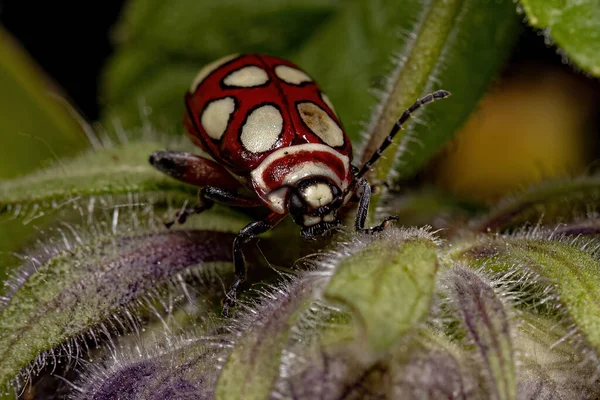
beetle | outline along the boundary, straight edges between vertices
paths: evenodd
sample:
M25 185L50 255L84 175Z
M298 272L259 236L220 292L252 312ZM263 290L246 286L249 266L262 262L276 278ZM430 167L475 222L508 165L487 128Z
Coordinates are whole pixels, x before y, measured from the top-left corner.
M390 216L373 228L364 228L372 190L365 176L412 113L423 105L450 95L447 91L440 90L421 98L403 113L379 148L361 168L352 167L352 146L330 101L310 76L293 63L276 57L260 54L226 56L206 66L198 73L185 97L184 127L192 142L201 148L210 158L183 152L157 151L150 155L151 165L174 178L201 187L198 205L178 212L177 222L184 223L188 216L207 210L216 202L239 207L254 207L265 206L271 211L265 219L252 222L240 230L233 242L235 278L224 300L223 314L227 315L229 308L235 305L237 288L246 278L246 266L241 246L273 227L289 214L300 227L302 236L309 238L323 234L341 223L336 212L352 199L358 198L358 207L354 225L357 232L371 233L380 231L398 217ZM250 195L240 193L241 188L249 189Z

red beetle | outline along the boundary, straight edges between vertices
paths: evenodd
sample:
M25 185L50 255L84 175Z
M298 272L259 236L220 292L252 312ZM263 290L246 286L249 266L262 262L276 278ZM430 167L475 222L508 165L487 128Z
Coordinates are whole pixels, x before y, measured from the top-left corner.
M382 230L394 217L389 217L374 228L364 229L371 193L371 187L364 176L412 113L422 105L449 95L447 91L437 91L422 98L405 111L375 154L359 169L352 166L352 146L329 100L312 78L291 62L267 55L250 54L227 56L203 68L194 80L185 100L187 110L184 123L188 135L194 143L207 152L213 160L188 153L165 151L157 151L150 156L150 163L156 168L179 180L202 187L200 204L179 213L178 222L183 223L189 215L202 212L217 202L240 207L267 206L271 212L265 220L252 222L240 231L233 244L235 279L227 294L223 312L235 304L236 290L246 277L246 268L241 246L253 238L271 229L289 213L300 227L303 237L321 235L341 222L335 213L355 195L360 199L354 227L359 232L370 233ZM250 189L254 196L243 196L237 190L243 187Z

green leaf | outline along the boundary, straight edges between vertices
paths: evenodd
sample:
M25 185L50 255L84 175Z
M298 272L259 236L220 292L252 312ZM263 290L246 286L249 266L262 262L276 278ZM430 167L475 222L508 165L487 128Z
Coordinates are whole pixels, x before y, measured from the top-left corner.
M238 333L234 345L223 367L217 383L215 398L227 400L244 399L256 400L268 398L279 375L282 353L287 341L291 329L300 313L310 304L309 299L317 281L312 277L297 280L286 287L275 289L271 295L265 296L261 305L246 316L241 316L233 330Z
M29 372L34 372L54 357L73 357L79 346L77 341L84 333L100 339L113 334L106 328L112 326L127 330L136 325L135 310L141 297L154 294L157 287L166 283L188 268L200 264L206 269L210 263L230 261L233 234L208 231L160 231L150 223L135 229L131 223L122 221L123 227L108 224L103 232L99 224L88 230L72 227L57 231L54 240L47 233L43 253L27 255L16 279L12 281L0 307L0 355L3 361L0 366L0 385L8 384L21 372L26 379ZM51 358L42 356L47 351Z
M596 350L600 352L600 270L598 260L594 257L574 246L558 242L526 240L516 242L511 248L512 257L522 262L530 269L546 279L551 283L566 311L587 340Z
M462 249L453 256L475 261L477 265L483 265L490 270L507 271L522 276L520 285L525 288L533 286L539 288L535 292L536 306L541 308L553 306L548 313L562 312L568 318L567 323L572 323L596 351L600 351L600 266L598 260L584 250L590 243L575 241L571 243L563 243L559 241L521 238L500 238L496 240L489 240L470 248Z
M67 101L60 98L62 94L48 79L5 30L0 28L0 88L0 109L2 113L0 120L0 180L14 177L41 167L49 161L63 155L73 155L89 146L80 122L76 120L75 110L70 110Z
M596 77L600 76L600 2L596 0L520 0L521 3L531 25L544 30L545 35L549 36L578 66Z
M397 346L393 351L390 369L391 391L389 398L400 399L453 399L489 398L484 388L477 380L479 374L478 365L473 362L473 356L463 347L459 347L456 342L436 331L422 328L417 335L413 337L401 346Z
M157 142L134 142L115 148L88 153L68 161L64 161L52 167L18 179L0 182L0 235L3 239L0 243L0 278L13 260L9 255L16 250L40 227L58 217L67 222L70 214L81 215L89 210L117 206L128 205L133 202L151 204L163 204L171 203L176 207L180 207L187 202L192 204L197 201L198 188L177 181L151 167L147 159L153 151L164 149L165 145ZM222 230L231 228L240 229L240 220L228 218L233 214L222 209L220 217L209 222L214 213L203 214L204 228Z
M474 225L475 229L480 232L501 231L517 227L527 223L555 224L559 222L567 222L573 220L578 214L583 215L590 210L590 204L597 204L600 200L600 177L596 176L574 178L573 179L542 183L522 193L508 197L501 201L490 214Z
M519 332L514 338L515 347L519 356L519 398L557 398L568 399L581 397L582 389L589 382L595 380L595 368L590 368L594 363L586 360L587 352L582 350L580 341L572 336L572 326L562 326L553 319L526 312L519 312ZM595 385L591 392L596 395L588 394L592 397L598 396L598 389Z
M118 32L120 38L127 42L142 42L149 47L166 49L171 53L194 57L216 57L220 55L240 52L240 47L254 52L259 49L275 53L286 50L305 40L306 36L335 10L341 2L337 0L267 0L255 3L249 3L243 0L233 0L225 2L186 0L176 0L166 3L154 0L137 0L130 3L124 13Z
M445 89L454 94L451 98L420 111L418 116L428 124L418 126L411 120L376 166L377 180L386 180L396 157L391 156L400 148L396 170L400 173L399 178L409 177L447 141L473 110L508 54L518 32L518 21L513 0L482 2L478 0L437 0L426 2L414 0L399 2L392 0L364 1L349 2L332 22L304 48L296 58L305 69L321 82L338 110L352 138L357 138L357 132L367 110L376 102L366 95L374 82L390 71L390 58L393 54L398 59L385 85L378 88L384 92L381 105L373 115L371 124L367 131L363 163L380 146L401 114L420 97L436 89Z
M450 276L452 296L456 303L456 308L468 334L478 350L479 355L483 361L483 368L486 372L490 398L506 400L517 398L516 367L508 312L490 284L482 277L470 270L457 267L451 271Z
M177 0L166 3L149 0L130 1L117 28L117 35L120 43L105 72L101 97L107 106L103 117L109 127L114 118L126 128L137 127L146 118L158 126L169 129L180 128L184 109L183 98L193 78L204 64L231 53L260 52L284 56L300 46L308 38L316 33L321 25L328 20L339 6L340 0L270 0L251 3L244 0L238 0L223 2L187 0Z
M460 200L447 193L439 189L427 187L413 191L403 191L402 196L390 196L387 198L384 206L388 213L399 217L399 224L406 226L423 226L432 224L435 229L439 228L450 229L454 228L453 223L459 226L465 220L486 209L481 205ZM450 232L444 230L440 235L447 236Z
M17 206L23 208L37 204L36 212L43 212L65 202L82 197L109 195L121 195L135 192L139 194L146 193L170 192L177 193L184 197L198 193L196 188L172 179L151 167L148 161L149 155L154 151L163 149L165 145L155 142L138 142L111 149L86 154L69 161L62 162L52 167L15 180L0 182L0 213L13 212Z
M390 229L386 234L366 243L350 256L340 261L334 274L324 292L325 298L344 305L354 314L370 351L377 355L386 351L401 337L427 316L431 300L438 263L435 241L421 230L399 231Z

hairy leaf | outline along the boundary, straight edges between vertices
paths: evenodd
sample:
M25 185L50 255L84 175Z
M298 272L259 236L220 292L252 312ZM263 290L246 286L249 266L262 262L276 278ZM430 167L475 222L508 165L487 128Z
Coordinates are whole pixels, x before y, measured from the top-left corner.
M479 383L477 365L472 360L472 355L444 336L434 331L421 330L418 337L413 338L395 349L391 365L392 370L390 382L392 398L417 398L421 399L456 398L466 399L477 398L485 398L484 389Z
M304 278L296 281L285 287L275 289L271 295L265 296L261 305L247 316L241 316L233 330L237 332L233 348L227 358L217 382L216 399L263 399L268 398L273 389L279 373L282 354L292 327L299 313L308 306L308 301L317 282L314 278Z
M72 341L91 332L91 337L108 339L111 335L106 326L134 326L138 323L128 310L136 308L136 301L148 294L158 285L166 283L179 272L194 265L230 261L233 234L203 231L160 231L150 227L120 234L93 232L87 235L74 231L70 235L64 231L59 231L63 241L62 247L48 248L41 254L26 257L24 265L10 284L10 291L6 293L0 311L0 355L3 361L0 366L0 384L6 384L21 372L27 377L27 366L37 360L36 367L40 367L48 360L75 356L71 352L76 351L78 344Z
M0 182L0 213L6 213L37 204L36 213L39 213L63 203L82 197L150 192L172 192L184 195L195 194L197 189L170 178L151 167L148 161L149 156L153 151L164 148L164 145L152 142L142 142L84 155L74 159L16 180Z
M515 337L515 348L519 357L519 398L561 398L566 399L582 397L584 392L587 398L596 398L600 390L597 384L587 384L597 379L595 369L589 367L597 363L592 359L586 361L586 353L568 331L572 328L559 325L555 320L526 312L522 312L519 316L519 333Z
M521 3L531 25L537 28L544 29L544 34L556 42L560 49L574 61L576 65L595 76L600 76L600 42L599 38L600 26L600 3L596 0L520 0Z
M386 380L390 378L387 366L384 362L367 363L359 359L361 354L355 345L348 344L334 349L321 349L313 353L306 352L297 356L303 360L295 364L301 364L302 368L292 373L288 371L282 391L278 393L278 397L273 396L270 398L289 398L297 400L305 400L316 399L325 400L348 399L366 399L371 400L385 398L386 386Z
M517 241L511 248L512 256L542 277L548 279L556 291L560 301L565 307L567 313L576 323L583 335L596 350L600 352L600 308L598 300L600 299L600 271L598 262L596 258L574 246L557 242L529 241Z
M493 270L506 271L521 277L523 287L532 286L540 289L534 292L538 299L534 304L538 307L550 307L551 313L563 312L577 326L579 331L596 351L600 351L600 310L598 299L600 299L600 271L598 259L584 250L589 246L578 241L566 243L560 241L529 238L498 238L467 249L462 249L455 256L472 260Z
M451 274L451 296L455 299L457 311L460 315L460 320L464 324L469 336L474 343L482 360L486 374L490 398L506 400L516 399L516 377L514 353L508 315L504 305L498 297L491 286L475 273L467 269L455 268Z
M394 343L427 315L431 300L438 263L435 242L420 231L400 231L390 229L386 234L368 242L361 248L340 262L324 293L325 298L343 304L353 313L359 324L370 351L377 355L389 349Z
M553 224L560 222L567 222L578 216L582 216L590 209L590 205L597 204L600 199L600 179L597 175L567 180L543 183L524 192L507 198L500 202L490 214L474 225L475 229L482 232L507 230L528 223L534 224L538 223Z
M138 142L115 148L88 153L69 161L62 161L54 166L14 180L0 181L0 238L0 277L4 272L5 267L11 264L11 259L6 255L17 250L35 231L36 227L44 226L54 217L67 210L77 215L85 214L94 208L111 207L138 202L154 203L169 200L179 207L186 201L195 201L198 189L179 182L153 169L148 162L149 154L153 151L164 148L164 144L152 142ZM61 215L62 220L69 220L65 215ZM103 204L102 198L107 199L107 204Z
M129 344L112 355L90 366L77 384L80 389L73 395L73 399L82 400L145 399L148 400L160 400L193 399L204 400L213 399L213 388L216 371L216 357L220 354L218 346L197 332L189 332L181 336L168 335L161 340L150 339L136 345Z

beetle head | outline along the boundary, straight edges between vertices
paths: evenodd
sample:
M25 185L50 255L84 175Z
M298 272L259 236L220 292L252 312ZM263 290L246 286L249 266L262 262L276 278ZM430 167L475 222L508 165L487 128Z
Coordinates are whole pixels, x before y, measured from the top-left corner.
M324 178L310 178L299 181L291 190L287 200L288 209L295 222L303 228L301 232L303 237L310 237L322 235L332 228L340 224L340 222L336 215L337 209L343 204L342 194L342 190L330 181Z

